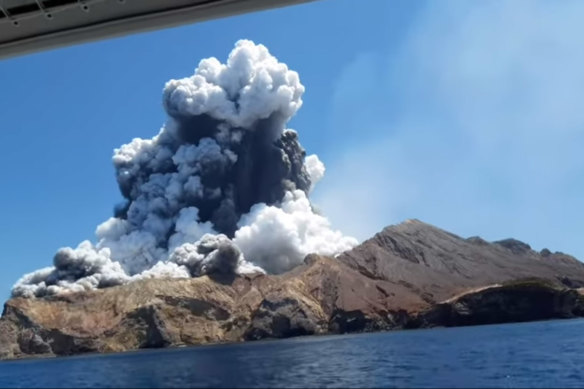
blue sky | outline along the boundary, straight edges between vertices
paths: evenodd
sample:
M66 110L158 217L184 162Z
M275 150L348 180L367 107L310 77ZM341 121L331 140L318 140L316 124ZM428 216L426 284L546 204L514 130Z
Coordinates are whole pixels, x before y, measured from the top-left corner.
M266 45L271 52L297 72L306 88L303 107L290 124L309 153L317 153L327 166L327 173L312 197L337 228L363 239L385 226L411 218L421 219L463 236L479 235L491 240L514 236L539 249L547 247L584 258L581 242L584 186L584 109L584 49L583 32L584 3L573 1L450 1L361 0L323 0L308 4L72 47L0 61L2 130L0 134L0 164L3 168L0 196L0 257L5 266L0 275L0 290L7 292L22 274L50 264L56 249L94 237L95 226L112 215L113 206L121 200L110 161L113 149L135 137L152 137L165 120L161 104L161 90L166 80L190 75L201 58L215 56L224 61L236 40L244 37Z

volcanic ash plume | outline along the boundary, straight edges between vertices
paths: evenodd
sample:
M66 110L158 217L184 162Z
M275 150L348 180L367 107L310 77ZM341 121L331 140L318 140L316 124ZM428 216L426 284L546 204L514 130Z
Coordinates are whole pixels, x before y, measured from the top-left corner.
M295 131L284 127L301 106L304 89L297 74L270 54L265 46L242 40L237 42L225 65L214 58L203 59L191 77L169 81L163 89L163 105L169 118L158 134L150 139L136 139L114 151L113 161L119 186L125 201L116 208L114 216L97 227L95 244L85 240L76 248L62 248L55 254L53 266L23 276L12 289L13 296L33 297L119 285L138 279L161 277L193 277L213 273L238 274L256 272L281 273L301 263L306 254L313 252L331 256L353 247L357 241L331 229L327 219L313 211L307 195L324 174L324 166L316 155L306 156Z

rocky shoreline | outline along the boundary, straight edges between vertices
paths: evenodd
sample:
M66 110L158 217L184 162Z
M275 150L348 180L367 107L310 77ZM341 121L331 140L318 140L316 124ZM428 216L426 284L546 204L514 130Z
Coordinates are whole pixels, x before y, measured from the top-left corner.
M447 326L459 326L580 317L584 315L584 264L562 253L536 252L523 243L512 240L490 243L477 238L465 239L415 220L389 227L358 247L336 258L313 255L306 256L305 264L281 275L209 276L187 279L150 279L98 290L40 298L14 298L6 302L0 323L0 359L69 355L92 352L116 352L147 348L173 347L309 335L380 331Z

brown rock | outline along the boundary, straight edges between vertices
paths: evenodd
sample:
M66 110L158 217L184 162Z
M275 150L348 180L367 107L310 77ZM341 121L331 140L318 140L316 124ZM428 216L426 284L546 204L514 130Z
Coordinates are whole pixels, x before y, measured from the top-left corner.
M126 285L79 293L35 299L13 298L6 303L0 323L0 359L126 350L286 337L301 335L371 331L441 325L466 325L584 315L580 288L584 286L584 264L565 254L546 251L538 253L522 242L511 240L489 243L478 237L465 239L418 221L412 220L386 229L354 249L335 258L312 255L306 257L305 264L281 275L230 276L226 274L188 279L155 279L139 281ZM537 281L509 282L515 280L536 277Z
M379 279L402 285L428 303L434 304L469 289L514 280L534 277L549 280L555 284L576 288L584 286L584 264L572 257L561 253L548 254L535 252L526 244L513 239L507 239L493 243L489 243L478 237L465 239L417 220L409 220L398 225L388 227L354 249L339 256L338 260L372 278Z
M435 306L415 319L413 326L425 327L430 326L459 326L531 321L558 318L571 318L581 316L584 312L584 298L577 290L558 287L546 280L527 280L511 282L503 285L495 285L466 293L448 300Z

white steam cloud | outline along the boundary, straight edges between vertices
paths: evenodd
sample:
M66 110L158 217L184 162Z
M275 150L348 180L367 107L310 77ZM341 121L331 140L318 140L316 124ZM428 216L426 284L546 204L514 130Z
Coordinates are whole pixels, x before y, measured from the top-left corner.
M297 74L270 54L266 47L247 40L237 42L225 65L214 58L202 60L192 77L167 82L163 92L163 104L169 118L158 134L150 139L136 139L114 151L113 161L120 190L126 200L116 208L115 214L96 228L96 244L85 240L76 248L61 248L55 256L53 266L23 276L12 289L13 296L34 297L87 290L123 284L139 279L163 277L184 278L218 273L237 274L257 272L281 273L299 265L308 253L334 255L353 247L358 241L332 229L327 219L313 211L307 196L324 174L325 168L316 155L306 156L295 131L284 127L301 106L304 89Z

